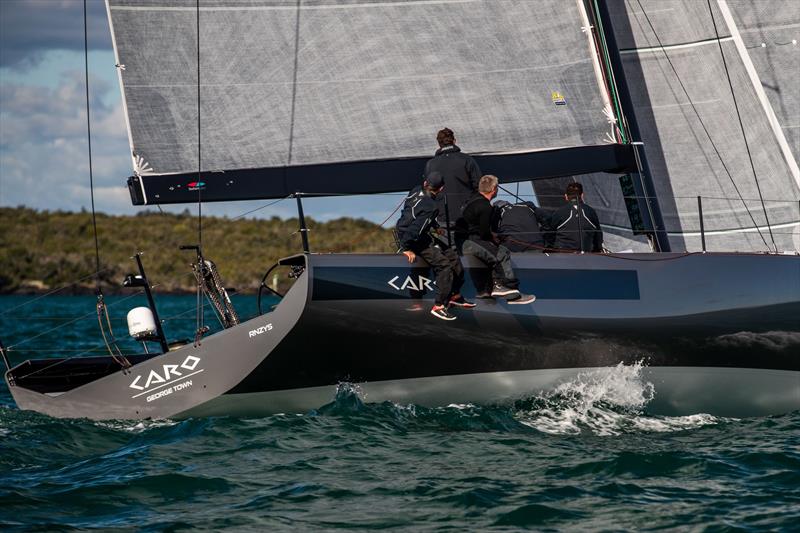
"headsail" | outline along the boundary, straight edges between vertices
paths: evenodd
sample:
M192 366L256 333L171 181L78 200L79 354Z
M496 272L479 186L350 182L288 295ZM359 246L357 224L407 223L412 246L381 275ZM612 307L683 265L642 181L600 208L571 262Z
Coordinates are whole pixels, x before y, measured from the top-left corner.
M146 182L160 190L158 199L143 188L135 199L142 203L185 201L186 177L198 172L197 45L200 49L200 112L202 167L206 201L276 196L296 191L337 193L404 189L419 179L423 161L433 153L435 132L445 125L455 130L459 141L472 153L490 153L506 172L501 177L521 180L542 175L542 161L559 162L550 175L572 175L599 154L609 163L592 164L596 170L614 170L630 165L630 154L625 147L604 145L609 128L578 1L550 0L199 0L199 19L195 0L107 0L130 128L131 147L137 164L137 188ZM547 151L564 147L590 147L569 154ZM238 187L238 179L249 179L249 192Z
M697 196L702 196L707 245L709 250L774 250L772 239L780 250L800 250L800 176L796 167L800 149L800 91L796 82L800 66L800 6L795 0L760 2L740 0L627 0L607 3L646 150L668 230L675 249L700 250L700 224ZM747 146L740 128L736 106L743 122ZM735 104L727 78L726 66L730 75ZM747 153L748 147L752 155L755 177Z

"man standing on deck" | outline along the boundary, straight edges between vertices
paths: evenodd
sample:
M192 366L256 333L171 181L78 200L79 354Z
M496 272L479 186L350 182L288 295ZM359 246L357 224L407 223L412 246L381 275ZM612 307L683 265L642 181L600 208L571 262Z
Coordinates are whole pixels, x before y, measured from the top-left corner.
M511 266L511 256L509 250L498 243L491 231L492 211L491 200L496 197L498 188L498 178L492 175L487 175L480 178L478 191L468 200L463 209L463 217L468 233L468 238L463 244L463 253L475 256L488 266L492 271L492 284L491 289L483 290L478 286L479 297L489 298L494 297L505 297L510 304L526 304L535 301L535 295L522 295L518 289L519 283Z
M603 236L598 217L593 208L584 203L583 186L578 182L572 182L567 185L564 197L567 203L551 215L549 225L555 232L555 241L553 247L557 251L603 252Z
M445 320L456 320L455 316L449 313L448 307L453 306L471 308L476 305L464 299L459 292L464 280L464 271L457 253L453 248L439 242L431 236L430 230L437 227L438 206L435 198L444 190L444 180L439 172L430 172L427 176L422 186L415 187L408 195L396 227L398 239L402 252L408 259L409 263L414 263L418 254L433 268L435 276L435 303L431 311L432 316Z
M481 176L481 171L476 161L470 156L462 152L456 144L454 133L451 129L445 127L437 133L437 140L439 147L433 158L426 163L425 172L426 177L432 172L438 172L443 176L446 193L438 198L440 215L440 222L443 226L448 219L451 225L460 217L462 207L472 194L478 191L478 182ZM445 202L447 206L447 214L444 208Z

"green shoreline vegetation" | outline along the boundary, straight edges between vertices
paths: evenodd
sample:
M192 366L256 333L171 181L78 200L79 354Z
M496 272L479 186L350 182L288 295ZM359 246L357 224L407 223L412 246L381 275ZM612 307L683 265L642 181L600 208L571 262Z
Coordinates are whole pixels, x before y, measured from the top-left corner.
M41 211L23 207L1 207L0 215L0 293L40 293L71 284L61 294L85 294L94 292L95 253L91 215L87 212ZM97 213L97 224L100 253L102 286L105 293L119 292L124 274L136 272L136 264L130 257L140 250L148 277L158 292L181 293L195 291L195 280L191 272L192 252L179 250L178 245L197 243L197 216L187 210L179 214L145 211L128 217ZM264 273L276 260L302 251L297 218L242 219L232 220L226 217L203 217L203 254L217 264L224 284L240 293L254 293ZM307 217L311 250L315 252L394 252L392 232L364 219L342 218L321 223ZM282 275L279 287L290 283Z

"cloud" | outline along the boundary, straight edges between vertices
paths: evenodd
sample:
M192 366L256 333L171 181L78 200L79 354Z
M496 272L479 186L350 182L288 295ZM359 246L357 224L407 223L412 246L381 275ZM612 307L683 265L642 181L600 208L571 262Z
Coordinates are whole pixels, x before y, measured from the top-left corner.
M86 136L86 103L84 74L76 71L62 72L60 85L55 89L18 83L0 83L0 113L3 119L0 125L0 148L6 148L9 143L14 144L22 140L40 143L67 137ZM117 135L125 134L123 118L122 129L110 127L108 120L113 114L113 107L104 102L104 97L111 89L111 85L101 79L94 78L90 80L90 101L93 127L98 129L94 133Z
M26 205L39 208L75 210L90 206L84 76L80 71L66 71L61 74L61 83L54 88L8 83L0 84L0 205ZM117 187L124 191L124 179L131 171L127 133L120 98L106 98L110 91L117 90L104 80L90 80L91 100L93 175L96 188ZM121 208L118 196L98 197L98 208L102 210L104 198L111 203L105 209L116 211ZM75 186L86 186L85 191Z
M40 209L78 210L90 207L83 59L84 34L82 0L0 0L0 205L24 205ZM90 80L93 172L97 210L115 214L136 213L144 208L132 206L125 181L132 171L127 132L115 70L110 77L103 78L93 75ZM399 201L393 197L372 197L313 199L305 202L307 216L317 220L326 220L343 216L361 217L381 222ZM89 49L105 51L111 60L102 59L103 64L114 64L104 0L88 0ZM203 214L234 217L271 202L204 203ZM297 217L293 202L286 201L256 212L247 217ZM192 205L164 206L165 211L181 211ZM42 70L47 72L47 83L43 84Z
M84 50L83 0L0 0L0 68L4 67L22 70L30 68L39 63L46 52L54 50ZM87 0L87 23L90 49L110 49L112 45L104 0Z

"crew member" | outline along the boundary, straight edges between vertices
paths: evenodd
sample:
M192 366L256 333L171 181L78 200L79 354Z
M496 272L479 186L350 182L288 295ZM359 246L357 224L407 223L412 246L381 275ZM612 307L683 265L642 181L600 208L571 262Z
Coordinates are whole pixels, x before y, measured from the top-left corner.
M531 202L523 202L515 204L502 200L498 200L494 203L493 220L492 226L500 244L512 252L520 252L533 251L540 252L544 250L544 240L540 224L542 216L541 211Z
M558 251L603 252L603 236L598 217L594 209L585 203L582 184L576 182L572 182L567 185L564 197L567 203L551 214L549 225L555 232L553 248Z
M443 176L446 193L439 197L440 207L440 214L439 221L443 227L448 219L451 225L460 217L463 204L478 190L478 182L481 176L481 171L476 161L470 156L462 152L456 144L454 133L450 128L444 128L438 132L436 137L439 148L432 159L426 163L425 172L426 177L430 172L439 172ZM446 202L447 208L447 214L443 206Z
M479 297L505 297L509 303L519 304L530 303L536 299L531 295L522 295L519 290L519 283L512 269L510 252L506 247L499 245L491 231L492 209L490 201L497 196L498 180L494 175L487 175L480 178L478 190L466 203L463 210L463 219L467 228L468 238L463 244L463 253L473 255L487 265L492 270L492 282L491 289L481 291L479 286Z
M431 231L437 227L438 206L434 198L442 192L445 183L440 173L430 172L427 176L422 186L415 187L408 195L396 227L398 238L402 253L407 257L409 263L414 263L417 255L421 256L433 269L436 281L435 303L431 311L432 316L445 320L453 320L457 318L449 312L448 307L453 306L468 308L475 307L474 303L467 301L459 292L464 280L463 267L455 250L440 243L432 237Z

